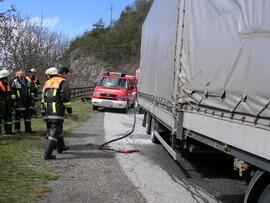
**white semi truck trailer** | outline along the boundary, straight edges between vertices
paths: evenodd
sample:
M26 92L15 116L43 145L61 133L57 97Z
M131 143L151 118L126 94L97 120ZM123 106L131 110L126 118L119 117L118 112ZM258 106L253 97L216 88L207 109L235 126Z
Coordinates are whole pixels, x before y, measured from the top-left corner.
M234 168L239 170L240 175L244 174L250 179L244 202L270 202L270 11L270 0L155 0L143 25L142 33L141 56L139 82L138 105L144 109L144 125L153 142L161 142L175 160L181 160L182 153L192 152L204 145L234 157Z

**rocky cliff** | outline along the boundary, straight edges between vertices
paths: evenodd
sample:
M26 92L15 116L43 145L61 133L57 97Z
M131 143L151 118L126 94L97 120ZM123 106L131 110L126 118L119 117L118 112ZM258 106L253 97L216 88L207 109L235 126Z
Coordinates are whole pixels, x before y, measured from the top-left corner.
M105 72L107 72L109 68L109 65L101 61L96 59L95 57L90 56L88 57L82 57L75 60L71 59L70 62L70 75L69 79L71 87L83 87L90 86L94 83L92 82L97 82Z
M133 61L128 64L122 65L118 67L114 67L98 59L93 56L89 56L85 57L82 57L75 59L75 57L71 57L69 64L70 70L69 79L71 87L83 87L90 86L95 82L99 81L104 73L108 71L122 72L127 74L134 75L135 71L138 67L138 62Z

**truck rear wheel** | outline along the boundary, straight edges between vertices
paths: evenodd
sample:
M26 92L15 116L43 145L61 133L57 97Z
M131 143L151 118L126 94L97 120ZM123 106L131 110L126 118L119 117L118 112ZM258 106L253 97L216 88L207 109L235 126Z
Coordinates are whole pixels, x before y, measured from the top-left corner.
M156 126L157 124L155 120L155 119L152 118L151 123L151 131L150 136L151 134L151 141L156 144L159 144L160 143L156 136L155 137L154 131L156 130Z
M138 107L140 108L138 110L139 114L143 114L144 112L143 108Z
M92 106L93 110L98 110L98 106L93 106L95 105Z
M150 113L146 113L145 117L146 115L146 133L150 135L151 131L151 121L152 119L150 115L148 114Z
M258 203L269 203L270 201L270 183L263 191L261 195L260 196Z

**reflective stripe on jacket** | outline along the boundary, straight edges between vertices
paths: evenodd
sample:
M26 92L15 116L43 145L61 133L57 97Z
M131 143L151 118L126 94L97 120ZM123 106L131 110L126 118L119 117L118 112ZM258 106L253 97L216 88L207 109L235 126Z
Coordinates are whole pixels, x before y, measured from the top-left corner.
M35 98L36 100L38 96L38 90L40 87L40 83L38 77L34 76L34 78L30 77L31 76L26 76L25 79L29 82L31 86L31 90L32 94Z
M64 119L65 109L65 105L66 103L70 104L70 91L68 83L65 79L59 76L55 76L48 80L47 80L44 86L44 93L43 97L45 109L49 119Z
M20 80L17 78L13 80L11 84L11 90L12 94L11 98L14 100L16 100L17 106L17 108L28 108L28 107L31 103L33 99L33 96L31 90L31 86L29 82L24 78L25 79Z
M10 85L9 84L5 85L4 84L1 80L0 82L0 87L1 91L6 92L10 92L11 90L10 89Z
M11 92L9 84L7 81L3 80L0 79L0 115L2 116L7 114L11 114Z

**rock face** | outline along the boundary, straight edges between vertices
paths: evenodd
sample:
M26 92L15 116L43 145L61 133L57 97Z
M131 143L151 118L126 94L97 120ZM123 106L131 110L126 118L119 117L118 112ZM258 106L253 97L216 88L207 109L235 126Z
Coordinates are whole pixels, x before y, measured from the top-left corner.
M92 86L94 82L98 82L101 78L104 73L109 71L120 72L126 73L130 75L134 75L136 70L139 66L138 65L139 61L134 61L127 64L118 66L119 67L114 67L98 59L93 56L84 56L77 58L76 57L76 51L74 51L71 55L69 62L70 71L69 78L70 86L73 87L85 87Z
M108 71L109 67L109 65L108 65L103 62L102 62L91 56L92 57L82 57L75 60L71 60L70 63L70 75L69 79L70 83L70 86L75 87L82 87L91 86L93 83L98 81L104 73Z

